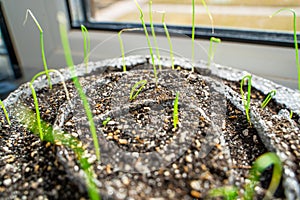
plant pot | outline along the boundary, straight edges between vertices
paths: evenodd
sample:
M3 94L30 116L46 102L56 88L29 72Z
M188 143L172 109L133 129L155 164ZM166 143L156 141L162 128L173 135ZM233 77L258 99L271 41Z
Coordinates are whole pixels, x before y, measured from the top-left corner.
M247 72L236 70L225 66L213 65L208 68L204 62L194 63L195 72L191 72L192 65L187 59L175 58L175 70L170 69L171 63L169 58L163 57L161 61L162 69L158 71L158 78L155 82L150 57L138 56L130 56L125 59L128 72L122 72L122 58L112 59L89 64L87 73L83 65L76 66L76 70L89 101L92 110L101 151L101 162L97 162L93 143L84 109L74 86L68 69L61 70L66 81L71 100L67 102L60 78L52 74L53 90L49 89L44 76L33 83L37 92L41 116L55 130L62 130L65 138L75 138L79 145L85 149L84 153L94 172L94 181L103 199L182 199L205 198L210 189L223 186L234 185L238 187L241 195L252 164L258 156L269 151L276 152L283 164L282 182L275 195L279 199L300 199L300 158L299 115L300 111L299 92L284 87L254 75L252 79L251 108L251 125L247 121L240 95L239 81ZM23 122L29 117L20 111L20 104L35 111L29 84L24 84L7 98L4 102L12 117L12 126L7 125L4 116L1 114L1 156L2 160L0 188L5 199L25 196L29 198L37 196L52 198L76 198L87 196L86 181L86 174L81 170L77 155L69 148L56 141L52 144L48 142L42 142L28 131L30 125ZM260 182L255 190L257 200L264 196L272 174L272 167L263 173ZM133 101L129 99L129 94L134 84L141 80L147 80L147 84ZM179 121L177 129L173 125L173 103L177 92L179 92ZM263 110L260 105L265 96L274 88L278 93ZM290 119L290 110L294 113Z

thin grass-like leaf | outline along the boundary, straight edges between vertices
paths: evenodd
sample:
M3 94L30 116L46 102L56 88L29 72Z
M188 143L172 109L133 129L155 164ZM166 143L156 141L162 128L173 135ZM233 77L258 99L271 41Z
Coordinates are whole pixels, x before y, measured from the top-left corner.
M40 33L40 43L41 55L44 67L44 71L46 72L46 77L47 75L48 82L50 89L52 89L52 85L50 77L48 73L48 69L45 53L44 47L43 30L40 25L39 23L33 14L30 9L27 9L25 19L23 23L24 26L28 18L28 14L30 15L38 28Z
M154 44L156 49L156 53L159 63L159 68L161 71L162 67L161 64L161 60L158 44L156 38L156 37L153 21L152 5L152 0L150 0L149 3L149 15L150 23L151 31L153 38Z
M89 126L91 133L94 145L96 157L100 163L100 149L98 139L94 122L93 117L89 103L77 76L76 75L75 68L74 66L68 39L67 34L66 24L66 20L64 14L59 12L57 17L58 17L60 33L62 43L65 54L65 58L71 74L73 78L72 79L80 98L82 101L87 118L89 122Z
M128 29L123 29L119 31L118 35L119 43L120 43L120 47L122 58L123 72L126 72L127 68L126 70L125 55L124 46L123 41L121 35L123 32L128 31L143 30L139 28L130 28Z
M86 73L88 70L89 54L90 52L90 39L88 31L84 25L81 25L81 29L83 38L84 46L84 61L86 68Z
M251 81L252 77L251 75L245 75L242 79L240 85L240 91L242 99L243 104L245 109L247 120L251 126L250 114L249 112L250 110L250 106L251 90L252 85ZM245 99L244 94L243 88L244 84L244 83L247 78L248 80L248 85L247 89L248 87L247 94L247 99Z
M147 42L149 49L150 54L153 66L154 75L155 79L155 80L156 85L158 80L157 76L157 72L156 68L155 61L152 48L150 40L148 33L147 28L144 21L144 15L142 10L140 6L137 1L138 0L134 0L137 7L140 13L140 18L145 34L147 41Z
M176 130L179 120L178 104L179 98L179 92L177 92L176 95L174 102L173 115L173 126L175 130Z
M168 42L170 48L170 52L171 64L173 70L175 69L174 64L174 58L173 51L173 47L169 32L167 26L165 22L165 12L161 12L162 14L162 22L165 32Z
M7 111L3 102L0 100L0 104L4 113L5 116L8 124L11 125L10 119Z
M144 88L147 83L147 80L143 80L136 82L132 88L130 94L129 98L131 101L135 99L139 94L143 88Z
M267 96L264 100L261 105L261 108L265 108L266 106L269 102L276 94L276 90L272 90Z
M298 88L300 91L300 69L299 52L298 48L297 31L297 24L296 20L297 18L295 10L294 10L290 8L283 8L281 9L280 9L270 16L270 18L278 14L283 11L290 11L293 15L293 31L294 41L295 51L296 65L298 73Z
M271 181L265 196L264 199L271 199L280 183L281 178L282 174L282 166L280 158L274 153L273 152L269 152L262 155L256 159L254 163L250 172L250 183L246 185L244 197L245 200L252 200L253 198L254 193L254 189L256 185L259 181L259 179L261 175L269 166L273 165L273 172Z
M210 43L208 57L208 66L210 66L212 61L213 61L215 52L216 50L216 45L214 44L221 43L221 39L213 37L210 38Z

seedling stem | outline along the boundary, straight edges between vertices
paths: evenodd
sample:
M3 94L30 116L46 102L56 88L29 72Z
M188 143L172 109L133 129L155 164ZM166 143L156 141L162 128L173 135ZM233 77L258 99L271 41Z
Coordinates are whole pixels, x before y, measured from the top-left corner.
M157 73L155 63L155 61L152 48L148 33L146 25L145 25L143 12L139 4L138 4L137 0L134 0L137 7L140 13L140 18L145 34L147 41L152 62L154 74L155 80L156 85L157 83L158 79L157 77Z
M98 139L94 122L92 114L89 103L77 76L75 70L72 57L68 39L67 34L66 25L66 21L65 17L63 13L58 13L58 17L60 33L62 43L65 54L65 58L71 74L73 78L72 77L73 82L82 101L89 123L89 125L92 136L95 149L95 153L98 160L99 162L100 160L100 149Z
M179 92L177 92L176 95L176 97L174 101L173 117L173 122L174 130L176 130L179 120L178 117L179 117L178 114L179 116L178 111L178 106L179 96Z
M28 18L28 14L30 14L30 15L38 28L40 33L40 43L41 55L44 67L44 71L46 72L46 77L47 75L48 82L50 89L52 89L52 85L50 77L48 73L47 61L46 60L44 46L43 31L39 23L33 14L30 9L27 9L25 19L23 23L24 26Z
M7 121L10 126L11 124L10 119L7 111L3 102L0 100L0 104L2 108Z
M129 98L131 101L134 100L145 86L147 84L147 80L142 80L137 82L136 82L132 88L130 93L130 97Z
M220 43L221 43L221 39L213 37L211 37L210 40L209 52L208 57L208 66L210 66L212 61L213 61L215 52L216 50L216 45L213 44Z
M251 83L252 76L250 75L246 75L242 78L240 86L240 90L242 98L242 101L245 109L247 120L251 126L250 116L249 114L250 106L251 89L252 84ZM248 80L248 84L247 99L245 99L244 94L243 88L244 84L244 83L247 78Z
M297 26L296 19L297 18L296 14L295 10L294 10L290 8L283 8L281 9L280 9L270 16L270 18L271 18L279 13L283 11L290 11L293 15L293 27L294 43L295 49L296 65L298 73L298 88L300 91L300 63L299 59L298 44L297 35L297 31L296 24Z
M265 108L267 104L268 104L272 97L273 98L276 94L276 90L272 90L267 96L263 102L262 101L261 108Z
M88 32L88 31L84 25L81 25L81 29L83 38L84 46L84 61L86 68L86 73L88 70L89 54L90 52L90 38Z

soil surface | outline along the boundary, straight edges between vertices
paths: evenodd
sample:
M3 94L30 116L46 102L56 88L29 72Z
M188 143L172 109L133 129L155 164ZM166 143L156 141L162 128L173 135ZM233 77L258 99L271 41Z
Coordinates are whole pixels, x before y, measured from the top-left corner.
M284 112L285 106L277 103L273 99L265 109L261 109L259 105L266 95L253 87L251 95L251 106L267 124L265 131L273 133L262 138L260 130L248 122L243 110L239 109L240 101L236 105L224 94L219 89L227 86L239 95L239 83L225 80L205 74L205 76L182 69L174 70L165 67L159 72L157 83L153 77L152 67L146 63L132 67L127 73L108 69L102 73L81 77L80 81L88 98L93 115L101 151L101 163L96 160L94 145L83 106L74 86L70 80L66 82L71 100L69 101L61 83L55 84L52 89L44 88L37 92L41 117L48 127L61 129L65 133L64 137L76 139L81 146L94 174L96 185L103 199L204 199L212 188L231 185L239 187L239 195L243 194L251 166L257 157L268 151L283 152L291 157L283 163L296 174L296 180L300 181L299 127L298 116L294 115L291 119L277 113ZM36 130L21 123L18 117L18 105L24 105L35 113L35 108L32 96L21 96L15 106L10 126L1 113L0 117L0 199L88 199L85 179L78 158L71 148L62 145L60 141L49 142L41 141ZM256 188L256 200L263 197L271 179L272 166L263 173L260 182ZM133 85L142 79L148 81L133 101L128 98ZM178 126L174 128L173 114L175 95L179 92ZM286 199L282 182L274 196L279 199Z

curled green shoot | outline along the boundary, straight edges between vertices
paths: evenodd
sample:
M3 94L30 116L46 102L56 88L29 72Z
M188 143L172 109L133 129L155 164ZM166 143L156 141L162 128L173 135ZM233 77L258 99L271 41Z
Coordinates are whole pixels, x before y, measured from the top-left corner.
M11 125L10 119L7 111L3 102L0 100L0 104L4 113L5 116L8 124Z
M270 16L270 18L278 14L283 11L290 11L293 15L293 27L294 43L295 49L296 65L298 73L298 88L300 91L300 67L299 54L298 45L297 34L297 30L296 25L297 27L296 18L297 18L295 10L288 8L284 8L280 9Z
M132 88L131 89L130 95L129 97L130 101L134 100L139 94L143 88L144 88L147 83L147 80L142 80L137 82L136 82Z
M103 126L105 127L111 119L110 117L107 117L102 123Z
M269 93L262 103L261 106L261 108L265 108L266 106L269 102L276 94L276 90L273 90L270 92Z
M31 16L34 22L38 28L40 33L40 43L41 55L44 67L44 71L46 72L46 77L47 75L48 82L50 89L52 89L52 85L50 77L48 73L48 69L45 53L44 47L43 30L40 25L39 23L33 14L30 9L27 9L25 19L23 23L24 26L28 18L28 13Z
M98 139L91 109L87 98L85 94L77 76L76 75L75 68L74 66L68 39L67 34L66 24L66 20L64 14L59 12L57 17L59 22L59 27L61 39L63 47L65 54L65 59L70 71L72 78L74 84L76 88L80 98L82 100L83 106L89 122L89 126L91 133L94 145L96 157L97 157L98 161L100 161L100 149Z
M245 190L244 197L245 200L249 200L253 199L254 191L254 189L256 185L259 181L259 179L261 175L269 166L273 165L273 172L271 181L266 193L264 199L271 199L280 183L281 178L282 174L282 164L280 159L276 154L272 152L269 152L262 155L256 159L254 163L250 172L250 178L249 176L250 181L246 186Z
M174 58L173 51L173 47L169 32L167 26L165 22L165 12L163 11L159 13L162 13L162 22L165 32L168 42L170 49L170 54L172 69L173 70L175 69L174 64Z
M238 198L238 188L237 188L233 186L223 186L225 187L214 188L209 191L208 196L211 198L223 197L224 199L225 200L234 200Z
M36 113L37 122L39 133L40 139L43 140L44 140L44 136L42 127L41 123L41 119L40 114L38 101L37 96L35 90L33 86L33 82L40 76L46 74L50 72L54 72L58 74L60 77L62 81L62 82L65 92L67 100L70 101L69 93L67 89L66 84L65 84L63 76L58 70L51 69L49 70L40 72L33 77L29 84L29 86L31 90L34 102Z
M250 75L245 75L242 79L240 85L240 91L242 99L242 102L244 106L247 119L247 120L251 126L250 115L250 102L251 92L252 82L251 84L252 76ZM243 88L244 84L246 79L248 79L247 95L247 99L245 99Z
M192 59L191 57L192 61L192 72L194 72L194 65L195 49L195 0L192 0Z
M212 61L213 63L214 56L216 49L216 45L217 43L221 43L221 39L213 37L210 38L210 43L208 57L208 66L212 65L211 64Z
M39 135L39 130L41 126L44 133L44 141L49 142L56 145L61 145L72 150L75 154L78 160L79 160L79 164L85 175L88 193L90 199L95 200L99 200L100 198L94 179L95 173L89 162L87 157L85 154L86 150L83 146L80 140L79 140L68 133L57 130L54 129L52 125L42 120L39 120L31 110L25 106L20 105L13 111L16 117L17 116L19 121L23 124L34 134Z
M161 71L162 67L161 64L161 60L158 44L156 38L156 37L153 21L152 6L152 0L150 0L149 3L149 15L150 23L151 31L153 38L154 44L156 49L156 53L159 63L159 68Z
M131 28L129 29L123 29L119 31L118 36L119 41L120 45L121 55L122 53L122 58L123 72L126 72L127 68L126 70L125 54L123 41L121 35L123 32L128 31L143 30L139 28Z
M81 29L83 38L84 45L83 43L84 47L84 61L86 68L86 73L88 69L89 56L90 50L90 38L88 32L88 31L84 25L81 25Z
M155 80L156 85L158 80L157 76L157 72L156 68L155 61L152 48L150 40L148 33L147 28L144 21L144 15L142 10L140 6L137 1L138 0L134 0L137 7L140 13L140 18L145 34L147 41L147 42L149 49L150 54L153 67L154 74Z
M173 116L173 124L174 130L176 130L179 120L178 106L179 96L179 92L176 92L176 96L174 101Z
M255 161L250 171L249 183L247 183L245 187L244 200L252 200L254 195L255 187L259 181L261 174L269 167L273 165L273 171L271 181L269 187L266 192L264 199L272 199L272 197L276 191L277 187L279 186L282 174L282 164L280 159L276 154L272 152L268 152L258 157ZM210 198L221 197L222 197L227 200L233 200L238 199L238 188L237 188L233 186L223 186L225 187L215 188L210 190L208 195Z

